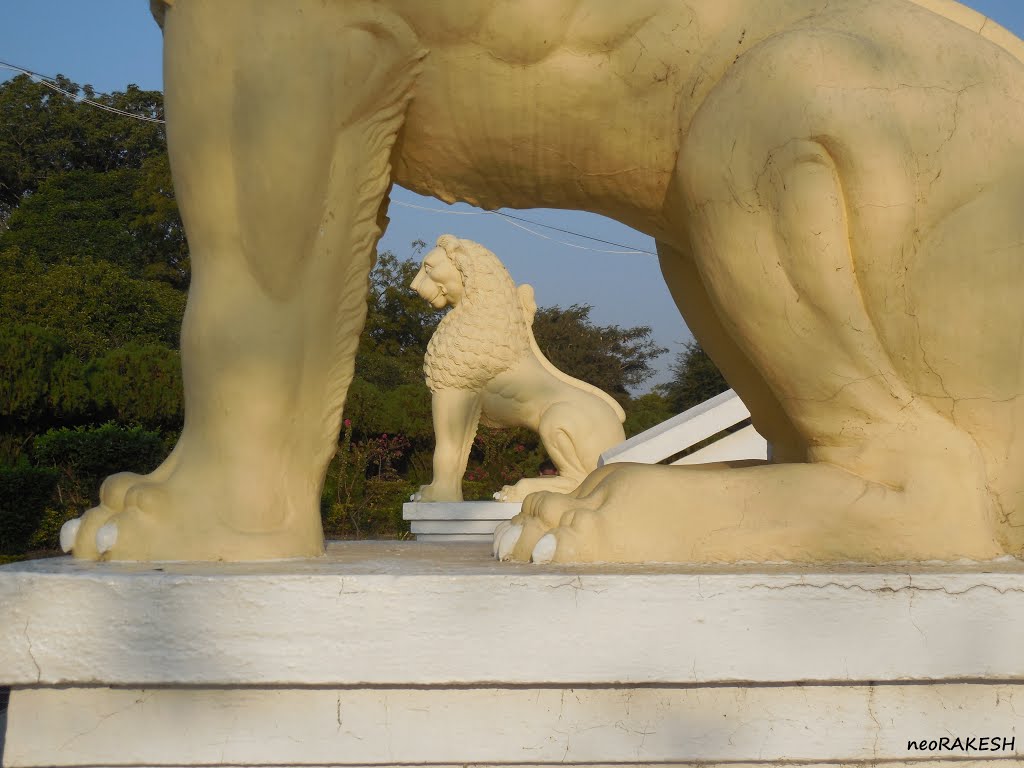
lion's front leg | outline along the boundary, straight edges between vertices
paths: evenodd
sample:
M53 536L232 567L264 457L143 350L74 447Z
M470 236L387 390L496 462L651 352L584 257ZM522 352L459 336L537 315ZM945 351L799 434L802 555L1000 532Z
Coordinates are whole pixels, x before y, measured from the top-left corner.
M431 484L422 486L413 497L414 501L424 502L463 501L462 478L466 470L470 449L478 427L481 412L482 400L481 394L470 390L449 389L434 392L432 398L432 412L435 437L435 448L433 458L433 478Z
M178 446L167 463L149 476L117 475L103 486L102 504L66 526L61 543L78 558L124 560L254 560L314 556L323 552L319 499L325 469L336 447L341 412L366 311L367 277L379 229L377 220L389 179L389 156L404 111L397 108L410 91L416 45L398 40L403 28L374 10L372 32L362 20L360 7L306 0L269 5L256 15L243 0L169 4L164 20L166 100L171 167L192 255L193 275L181 337L186 416Z

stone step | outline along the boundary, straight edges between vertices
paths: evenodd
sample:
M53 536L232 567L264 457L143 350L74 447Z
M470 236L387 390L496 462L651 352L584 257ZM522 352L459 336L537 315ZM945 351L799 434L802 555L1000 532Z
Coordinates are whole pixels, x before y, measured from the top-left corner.
M425 534L467 534L490 535L502 520L420 520L411 522L411 532L416 535Z
M385 542L332 543L323 559L251 564L81 563L65 557L0 566L0 686L12 686L2 766L397 765L629 765L832 766L853 764L935 766L1005 766L1024 757L1024 564L1018 561L923 566L800 568L789 566L688 567L684 565L544 566L495 562L488 543ZM992 738L1014 741L993 751Z
M471 501L467 502L434 502L430 503L410 502L403 503L403 519L408 521L431 520L506 520L518 514L521 509L521 502Z

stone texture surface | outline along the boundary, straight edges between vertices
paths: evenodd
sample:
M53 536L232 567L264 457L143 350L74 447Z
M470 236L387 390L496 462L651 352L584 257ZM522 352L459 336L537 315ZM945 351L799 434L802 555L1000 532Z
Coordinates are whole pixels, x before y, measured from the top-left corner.
M1024 731L1024 685L951 684L936 686L921 685L643 688L521 688L286 690L246 689L40 689L17 692L11 710L5 767L51 765L158 765L170 759L183 764L248 765L315 764L497 764L694 763L700 761L810 761L826 759L845 762L939 757L939 750L907 750L908 739L979 736L1009 738ZM1024 758L1024 735L1018 735L1012 749L958 751L940 756L960 758Z
M683 567L678 565L552 566L502 565L491 559L489 545L409 542L348 542L330 545L324 559L257 564L97 564L62 558L0 566L0 684L14 685L2 748L4 768L36 766L515 764L752 764L894 766L913 758L915 768L955 758L980 767L1022 758L1024 741L998 753L907 749L909 740L982 736L1019 739L1024 732L1024 564L914 566L903 572L867 566L799 568L781 566Z
M263 564L94 564L63 558L0 566L0 601L6 616L0 631L0 684L27 685L245 685L682 684L1024 679L1024 565L1015 562L954 566L917 566L904 572L861 566L839 568L628 566L537 566L495 563L486 544L352 542L332 545L323 559Z

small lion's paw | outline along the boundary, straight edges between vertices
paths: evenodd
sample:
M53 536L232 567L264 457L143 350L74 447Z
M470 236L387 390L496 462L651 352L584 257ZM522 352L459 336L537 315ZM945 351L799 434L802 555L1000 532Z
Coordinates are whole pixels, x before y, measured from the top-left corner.
M455 489L440 487L433 483L419 487L419 491L413 493L409 500L420 503L445 502L459 502L464 501L460 489Z
M493 494L494 500L501 502L520 502L524 498L524 494L520 493L516 485L505 485L498 491Z

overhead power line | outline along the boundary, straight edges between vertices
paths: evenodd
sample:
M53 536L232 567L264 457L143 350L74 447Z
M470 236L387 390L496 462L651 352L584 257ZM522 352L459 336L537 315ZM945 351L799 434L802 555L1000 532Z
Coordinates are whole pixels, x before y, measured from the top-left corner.
M598 238L504 213L500 211L454 211L429 207L393 200L392 204L439 214L472 216L489 215L499 216L509 224L536 236L568 247L595 252L613 254L633 254L658 255L653 251L631 248L630 246ZM524 222L530 225L560 232L584 239L614 246L623 250L597 249L556 239L535 231L516 222Z
M71 99L77 103L85 104L114 114L142 121L160 124L165 124L164 120L147 116L140 115L109 106L66 90L59 86L56 79L0 60L0 67L27 75L46 87Z

